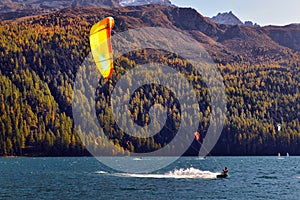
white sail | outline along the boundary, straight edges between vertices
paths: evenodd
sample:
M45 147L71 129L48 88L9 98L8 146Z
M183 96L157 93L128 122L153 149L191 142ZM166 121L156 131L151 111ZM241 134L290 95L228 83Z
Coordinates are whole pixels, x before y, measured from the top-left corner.
M285 159L283 158L282 158L280 153L278 153L278 159Z

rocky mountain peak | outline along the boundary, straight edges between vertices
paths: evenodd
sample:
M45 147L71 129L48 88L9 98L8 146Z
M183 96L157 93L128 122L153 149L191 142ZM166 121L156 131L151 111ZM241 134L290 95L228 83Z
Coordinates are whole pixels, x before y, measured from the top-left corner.
M216 23L220 24L233 25L243 25L243 22L230 11L231 12L220 13L216 14L218 15L211 18L210 19Z
M230 12L220 13L219 13L215 16L209 19L215 22L215 23L229 25L240 25L249 26L258 27L259 25L250 21L247 21L243 23L231 10Z

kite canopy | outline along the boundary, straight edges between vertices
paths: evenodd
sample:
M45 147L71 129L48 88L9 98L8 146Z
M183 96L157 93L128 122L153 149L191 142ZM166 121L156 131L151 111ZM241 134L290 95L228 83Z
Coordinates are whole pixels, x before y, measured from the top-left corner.
M110 39L111 35L111 31L114 26L114 19L111 17L107 17L94 25L91 29L90 34L90 44L93 57L95 61L97 67L100 71L103 77L106 78L110 78L113 72L113 64L112 47Z
M194 132L195 138L198 142L200 140L200 136L199 132L195 131L197 132Z

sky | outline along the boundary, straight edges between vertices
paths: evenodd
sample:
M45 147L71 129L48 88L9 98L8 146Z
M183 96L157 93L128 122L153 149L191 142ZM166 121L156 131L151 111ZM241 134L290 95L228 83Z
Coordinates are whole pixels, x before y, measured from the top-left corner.
M227 12L231 11L242 21L251 21L258 24L263 26L268 25L285 25L293 23L300 23L300 0L171 0L172 4L182 7L192 7L196 9L199 13L205 16L210 17L217 15L220 12Z

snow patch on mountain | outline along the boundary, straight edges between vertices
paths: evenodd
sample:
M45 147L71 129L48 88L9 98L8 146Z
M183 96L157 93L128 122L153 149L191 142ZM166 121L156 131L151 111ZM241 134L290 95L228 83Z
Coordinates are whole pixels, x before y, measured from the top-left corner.
M138 6L150 4L154 4L167 5L169 6L172 5L170 1L168 0L120 0L119 4L121 4L119 5L123 7L130 6Z

